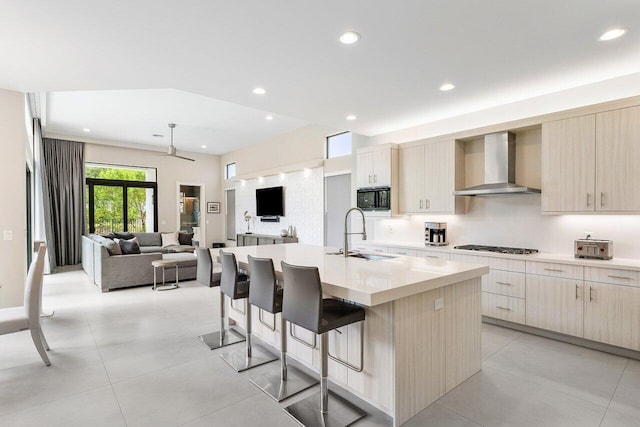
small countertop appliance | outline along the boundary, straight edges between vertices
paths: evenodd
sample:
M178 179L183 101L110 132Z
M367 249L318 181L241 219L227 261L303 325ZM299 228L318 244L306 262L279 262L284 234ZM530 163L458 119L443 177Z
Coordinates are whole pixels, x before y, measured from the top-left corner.
M446 232L447 224L443 222L425 222L425 246L444 246L449 244L446 237Z
M607 260L611 260L613 257L613 242L610 240L590 239L589 237L585 239L577 239L574 243L574 254L576 258L587 258Z

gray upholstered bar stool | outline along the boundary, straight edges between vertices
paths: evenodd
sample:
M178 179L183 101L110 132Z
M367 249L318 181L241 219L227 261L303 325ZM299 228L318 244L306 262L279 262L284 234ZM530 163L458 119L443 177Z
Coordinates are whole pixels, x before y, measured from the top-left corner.
M220 251L221 262L222 266L222 274L220 284L221 296L226 295L232 300L245 299L246 346L244 351L240 349L224 353L219 356L238 372L239 372L276 360L276 356L258 346L252 346L252 310L248 300L250 293L250 281L239 281L236 259L234 253L227 253Z
M199 336L200 341L212 350L240 342L245 341L245 337L234 330L225 328L225 295L220 287L220 331ZM232 260L225 265L223 261L219 284L224 281L227 282L227 286L232 288L237 286L242 289L246 288L248 293L249 282L246 280L246 276L238 274L235 258L232 254L224 254L233 256ZM199 275L198 281L204 284L211 283L214 277L213 275L211 255L208 249L200 250L199 248L198 257L197 275ZM223 256L222 250L219 256ZM217 286L209 284L208 286Z
M322 287L317 267L305 267L291 265L281 261L284 279L283 316L287 321L321 335L320 344L320 396L315 394L285 408L286 412L304 426L347 426L367 415L364 411L340 397L328 391L328 332L347 325L365 320L365 309L352 304L333 299L323 299Z
M197 247L196 250L197 262L196 281L202 285L210 287L219 286L221 275L221 266L216 263L214 264L211 256L210 249ZM246 276L240 275L239 280L247 280Z
M275 400L279 402L318 383L318 380L294 368L289 369L287 365L287 340L286 321L281 314L280 355L281 362L279 372L266 372L250 379L251 382ZM283 290L278 288L273 263L270 258L255 258L248 255L249 271L251 279L249 302L251 306L255 306L274 315L274 325L272 330L275 330L275 315L282 312Z

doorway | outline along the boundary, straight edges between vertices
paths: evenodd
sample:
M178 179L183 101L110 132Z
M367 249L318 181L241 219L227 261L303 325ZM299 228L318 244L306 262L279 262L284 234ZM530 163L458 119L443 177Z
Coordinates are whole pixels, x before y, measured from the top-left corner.
M339 248L344 246L344 216L351 206L351 174L343 174L341 175L329 176L325 177L325 234L324 238L325 242L325 246L330 246Z
M182 183L178 183L177 186L178 209L177 214L177 223L179 231L194 234L193 239L199 242L202 246L206 246L205 238L206 234L204 230L204 195L205 193L203 184Z
M226 216L225 220L226 226L226 240L231 241L236 241L236 232L235 215L236 211L235 206L235 189L231 189L226 191Z

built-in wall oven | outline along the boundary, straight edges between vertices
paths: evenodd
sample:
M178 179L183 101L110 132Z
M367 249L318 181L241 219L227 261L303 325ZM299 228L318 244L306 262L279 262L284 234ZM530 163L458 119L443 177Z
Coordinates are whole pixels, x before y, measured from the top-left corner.
M376 188L361 188L357 190L357 207L365 211L386 211L391 210L391 189L388 187L378 187Z

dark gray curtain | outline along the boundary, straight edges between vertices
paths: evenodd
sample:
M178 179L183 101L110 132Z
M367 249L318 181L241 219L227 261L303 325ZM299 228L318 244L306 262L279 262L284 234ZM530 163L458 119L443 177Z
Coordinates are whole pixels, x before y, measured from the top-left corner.
M80 142L43 138L41 152L43 202L49 258L52 271L56 266L73 265L81 262L81 237L85 229L85 222L84 211L85 207L84 186L84 144Z

